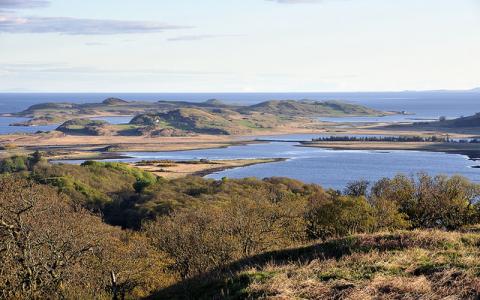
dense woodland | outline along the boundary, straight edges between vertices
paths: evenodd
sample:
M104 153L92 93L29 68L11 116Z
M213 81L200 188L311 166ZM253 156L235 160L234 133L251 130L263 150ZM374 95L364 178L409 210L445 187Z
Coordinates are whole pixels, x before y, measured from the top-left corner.
M231 279L215 284L216 280L250 258L267 253L320 244L357 234L422 230L458 231L478 223L480 218L480 186L460 176L399 175L372 183L362 180L349 184L343 191L326 190L319 186L285 178L208 180L196 177L166 180L120 163L86 162L80 165L49 164L38 152L29 157L19 156L0 161L0 295L1 299L23 298L28 299L58 298L77 299L185 298L255 298L267 295L250 293ZM204 293L195 288L199 278L212 283ZM239 280L262 280L256 277ZM340 248L332 251L345 251Z

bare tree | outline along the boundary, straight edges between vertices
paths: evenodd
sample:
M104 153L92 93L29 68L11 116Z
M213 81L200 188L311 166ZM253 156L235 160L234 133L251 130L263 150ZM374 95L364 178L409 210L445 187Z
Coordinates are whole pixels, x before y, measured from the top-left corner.
M97 224L96 219L87 212L70 206L65 199L49 188L34 184L26 180L12 177L0 177L0 256L3 263L0 266L0 278L1 296L5 298L38 298L44 295L53 295L62 290L63 286L69 279L68 269L77 264L85 257L92 254L97 243L94 238L92 225Z

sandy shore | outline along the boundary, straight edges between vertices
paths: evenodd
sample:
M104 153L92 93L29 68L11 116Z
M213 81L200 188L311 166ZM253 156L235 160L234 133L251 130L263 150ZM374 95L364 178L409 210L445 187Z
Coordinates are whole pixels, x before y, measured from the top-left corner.
M20 134L0 135L0 145L9 150L0 151L0 157L5 156L30 153L37 150L44 152L49 159L93 159L116 158L123 152L147 152L193 150L202 149L221 148L236 145L244 145L254 142L256 136L311 133L320 133L324 132L309 125L310 123L297 123L291 126L281 126L275 129L259 130L247 135L201 135L181 137L159 137L137 136L89 136L69 135L54 131L50 133L30 134Z
M236 160L227 160L205 161L187 161L183 162L163 161L151 161L129 164L135 167L148 171L158 176L169 179L179 178L189 176L205 176L209 174L233 168L251 166L251 165L269 163L281 161L285 159L240 159Z
M268 135L307 134L330 135L382 135L401 136L416 135L421 136L444 135L444 132L426 131L407 131L397 130L393 131L385 128L384 124L368 125L342 125L312 120L303 120L299 122L293 122L273 129L257 130L249 134L232 136L224 135L201 135L182 137L117 136L88 136L68 135L55 131L49 133L0 135L0 145L7 149L0 152L0 158L12 155L30 153L37 150L44 152L49 159L101 159L122 157L120 153L129 152L148 152L189 150L219 148L235 145L243 145L254 142L255 138ZM453 145L407 145L403 142L399 145L389 145L374 143L349 144L343 143L329 143L329 147L337 149L396 149L437 151L458 153L458 148L464 149L464 145L457 146ZM471 136L464 134L450 134L450 138L467 138ZM468 149L468 153L476 151Z
M355 141L341 142L321 141L323 142L302 143L302 146L307 147L315 147L339 150L412 150L421 151L440 152L465 155L472 159L480 159L480 144L458 143L444 143L422 142L375 142Z

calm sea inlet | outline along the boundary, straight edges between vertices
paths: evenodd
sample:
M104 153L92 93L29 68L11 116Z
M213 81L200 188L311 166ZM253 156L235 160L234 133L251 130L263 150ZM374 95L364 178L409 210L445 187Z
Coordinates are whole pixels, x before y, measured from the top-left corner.
M192 160L205 159L214 160L264 158L284 158L288 160L272 163L262 164L226 170L208 175L207 178L220 179L224 177L235 178L255 177L261 178L277 176L294 178L309 183L316 183L328 188L343 189L348 182L359 179L375 181L383 177L391 177L400 173L408 175L413 175L420 172L426 172L432 175L444 174L449 175L460 174L480 184L480 169L472 167L480 164L462 155L415 151L344 151L305 147L300 147L297 141L309 140L320 135L289 135L287 136L273 136L261 139L281 140L284 142L266 142L225 148L168 152L134 152L122 153L131 157L127 159L116 159L112 161L134 162L144 160ZM71 160L66 163L81 163L82 161Z

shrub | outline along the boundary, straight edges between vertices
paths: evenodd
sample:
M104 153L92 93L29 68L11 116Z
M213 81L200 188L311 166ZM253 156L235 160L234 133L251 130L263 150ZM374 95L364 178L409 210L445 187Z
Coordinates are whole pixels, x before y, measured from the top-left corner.
M374 210L367 201L365 197L340 196L335 194L330 194L329 196L315 197L311 198L310 202L310 206L306 214L306 218L308 223L308 234L312 238L326 239L332 237L338 237L352 234L372 231L375 225Z
M28 161L27 157L23 156L14 156L7 158L0 161L0 172L3 173L13 173L17 172L26 171L28 170Z
M439 228L452 230L478 221L478 200L480 196L480 185L471 182L465 178L460 176L454 176L449 178L445 176L440 176L432 177L425 174L419 174L415 177L409 178L402 175L397 176L392 179L382 179L375 184L372 189L372 200L384 199L381 201L393 201L398 208L400 212L406 215L414 228Z

